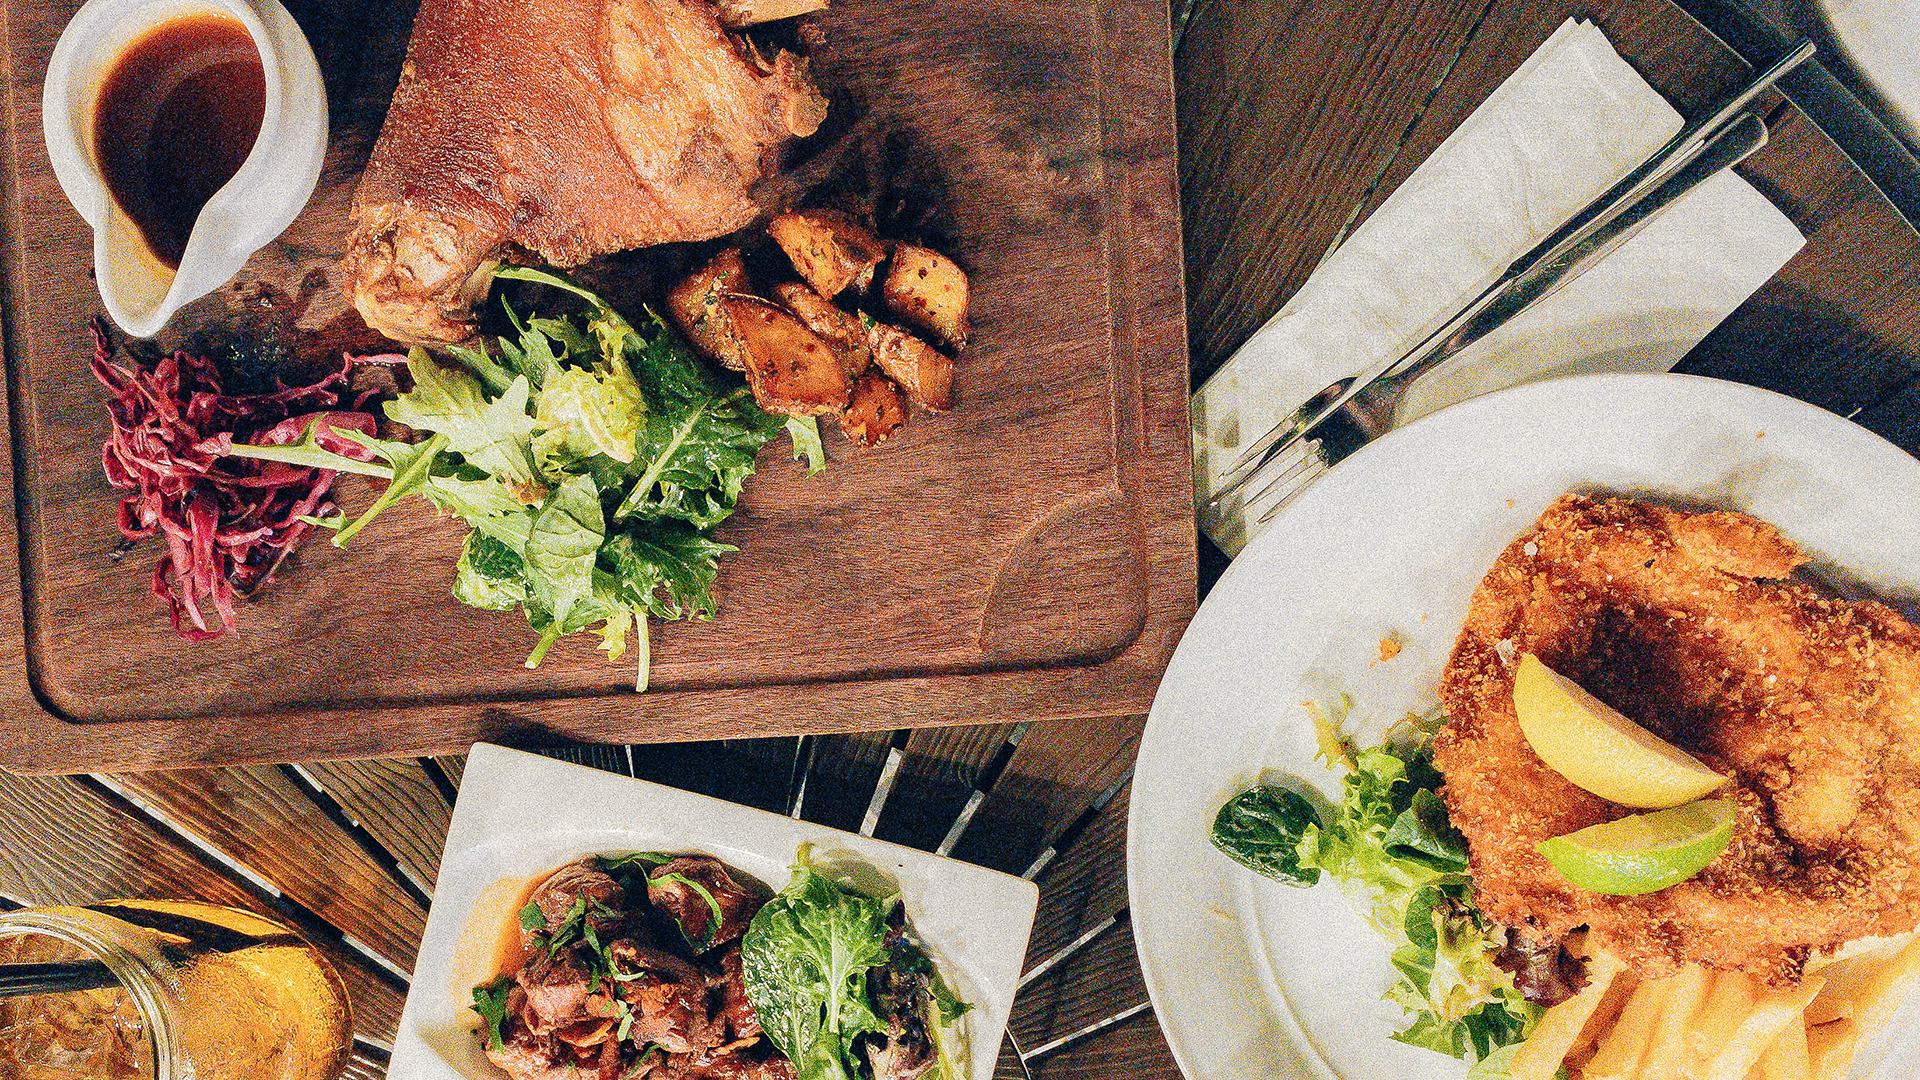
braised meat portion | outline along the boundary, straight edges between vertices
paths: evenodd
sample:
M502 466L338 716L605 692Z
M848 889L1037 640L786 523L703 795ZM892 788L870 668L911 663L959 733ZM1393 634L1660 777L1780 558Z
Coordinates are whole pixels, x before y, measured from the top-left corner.
M764 1039L743 982L738 939L771 892L763 884L707 856L635 855L613 858L589 857L562 867L536 886L519 915L521 956L510 972L475 992L482 1016L498 1008L498 1041L487 1030L487 1057L517 1080L634 1080L641 1076L761 1080L791 1080L792 1066Z
M423 0L386 122L355 195L344 271L348 293L368 324L394 340L427 345L464 340L473 333L472 305L486 293L494 265L508 252L525 251L554 266L570 267L596 255L660 243L708 239L740 229L761 213L748 191L774 168L784 143L813 133L825 117L825 103L800 58L781 50L770 58L726 30L706 0L532 0L507 5L484 0Z
M718 860L705 856L683 856L649 871L646 888L648 899L655 909L672 918L688 943L704 951L736 941L744 934L754 914L773 896L770 890L752 878L738 874Z
M947 986L909 925L898 896L868 897L817 873L801 848L795 881L777 896L761 882L709 856L648 853L586 858L561 868L535 886L519 913L520 952L506 973L472 991L488 1058L516 1080L797 1080L790 1052L817 1077L830 1065L848 1080L916 1080L952 1074L956 1043L948 1030L968 1008Z

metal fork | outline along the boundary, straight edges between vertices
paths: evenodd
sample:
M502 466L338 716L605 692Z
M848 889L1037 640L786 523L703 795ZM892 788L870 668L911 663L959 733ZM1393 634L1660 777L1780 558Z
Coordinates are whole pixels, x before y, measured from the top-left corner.
M1700 183L1745 158L1765 144L1768 132L1759 118L1742 110L1757 96L1815 53L1813 43L1804 41L1762 75L1701 119L1688 125L1642 165L1507 268L1489 287L1404 355L1334 383L1315 395L1248 449L1227 474L1221 488L1199 508L1202 528L1215 535L1234 513L1267 504L1256 521L1263 524L1329 467L1391 428L1396 408L1412 382L1569 282L1643 228L1657 214ZM1256 479L1263 481L1251 497L1228 501Z

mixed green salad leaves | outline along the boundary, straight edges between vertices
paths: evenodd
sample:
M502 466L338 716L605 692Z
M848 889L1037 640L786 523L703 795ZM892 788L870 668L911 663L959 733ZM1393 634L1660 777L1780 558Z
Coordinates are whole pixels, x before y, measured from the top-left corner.
M1214 846L1255 871L1295 887L1311 886L1328 873L1347 891L1371 926L1392 946L1391 962L1399 977L1385 994L1413 1019L1395 1040L1497 1067L1499 1049L1523 1041L1542 1011L1515 988L1511 975L1494 964L1495 941L1489 925L1473 906L1465 840L1450 824L1438 791L1441 781L1420 734L1411 744L1354 751L1327 745L1327 758L1346 767L1341 804L1327 821L1302 795L1276 784L1264 784L1232 798L1220 809L1211 832Z
M469 606L499 610L520 609L539 638L526 661L535 667L559 637L594 628L611 660L622 656L634 631L638 656L636 690L646 689L649 665L647 620L711 619L719 557L737 549L714 539L713 529L732 514L761 446L784 430L815 473L825 464L817 423L763 412L747 388L709 368L652 312L638 328L593 293L560 275L504 266L495 276L543 283L584 299L583 316L525 318L508 309L516 334L493 339L493 345L449 350L459 367L444 367L416 348L408 358L413 388L385 404L387 418L426 434L425 441L410 443L339 431L367 451L362 461L322 449L312 431L291 446L234 446L235 454L387 479L388 487L360 517L313 519L337 530L333 543L343 546L400 498L417 495L469 524L452 589Z
M887 1024L869 994L869 971L889 965L913 979L921 1023L935 1051L933 1080L961 1080L964 1074L951 1025L969 1009L942 981L927 954L895 925L899 896L868 897L839 883L811 863L806 846L799 850L790 884L756 913L742 941L743 981L761 1027L775 1046L793 1062L800 1080L853 1080L864 1075L855 1045L863 1034L887 1035Z

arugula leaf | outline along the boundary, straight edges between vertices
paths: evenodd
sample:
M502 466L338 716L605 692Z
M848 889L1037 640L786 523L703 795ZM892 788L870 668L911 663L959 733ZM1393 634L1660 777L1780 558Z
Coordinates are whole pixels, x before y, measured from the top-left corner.
M493 360L482 343L478 348L455 345L444 346L445 351L464 366L481 381L489 393L496 396L504 393L511 384L514 373Z
M827 464L817 417L788 417L784 423L791 440L794 460L805 460L807 464L807 474L812 475L824 470Z
M866 972L887 961L887 917L898 898L867 898L832 881L811 866L805 846L798 853L791 883L753 917L742 943L743 983L766 1036L794 1063L800 1080L848 1080L861 1074L854 1047L860 1035L885 1030L866 998Z
M480 1016L487 1028L487 1046L494 1050L503 1049L504 1045L501 1027L505 1018L507 997L513 981L506 975L501 975L490 983L476 986L472 989L473 1004L469 1007Z
M523 930L547 930L548 924L545 915L536 902L530 901L519 912L519 924Z
M340 528L332 539L333 546L342 547L377 516L405 496L421 489L439 454L449 443L445 434L434 434L418 445L362 438L369 447L388 459L394 474L387 487L360 517Z
M416 429L446 434L448 447L479 468L500 476L511 487L535 492L539 487L529 447L536 428L528 410L530 385L524 376L517 376L499 397L489 402L479 382L467 372L439 366L419 348L410 353L409 366L415 388L387 403L385 410L389 419Z
M574 476L556 489L533 519L533 529L524 554L529 591L556 623L566 625L574 605L593 594L593 572L605 529L597 487L590 476Z
M646 528L629 528L608 538L601 550L602 557L612 565L622 602L664 620L712 619L716 606L711 590L718 574L718 556L738 549L710 539L705 533L677 523L665 522Z
M702 528L712 528L733 512L745 478L753 472L760 447L785 428L785 418L760 411L747 387L722 385L710 370L661 326L655 338L644 346L638 372L648 414L636 433L633 463L640 471L615 516L645 520L676 518Z
M265 445L234 443L227 449L227 456L251 458L367 476L380 479L391 479L393 468L372 462L362 462L325 449L319 443L311 424L297 442L281 445ZM343 437L355 437L355 441L367 443L367 439L358 432L336 430Z

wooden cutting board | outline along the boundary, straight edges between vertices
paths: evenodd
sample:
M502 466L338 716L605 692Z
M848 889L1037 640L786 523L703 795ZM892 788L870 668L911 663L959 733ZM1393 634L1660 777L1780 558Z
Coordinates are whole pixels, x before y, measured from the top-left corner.
M1159 0L963 3L958 0L844 0L820 16L814 69L837 109L822 137L794 154L795 186L864 159L931 176L957 259L973 273L975 338L959 361L953 412L918 416L884 446L862 451L830 432L828 470L806 477L777 439L720 537L743 549L722 563L717 622L655 626L652 691L633 694L631 668L608 664L586 634L564 640L535 671L520 666L535 638L518 614L467 609L448 594L462 526L408 500L343 550L312 540L238 614L240 634L195 644L175 636L148 588L157 542L123 548L99 460L108 417L88 368L88 322L102 310L90 278L90 232L64 199L47 162L38 111L47 56L77 1L5 3L5 322L9 385L0 557L18 561L19 579L0 582L0 765L20 771L79 771L455 750L483 737L634 742L1143 712L1195 602L1185 343L1167 10ZM182 313L170 328L229 330L236 320L278 320L309 345L349 345L355 324L337 289L349 203L403 60L413 5L315 0L289 4L312 42L327 80L333 134L325 173L307 211L224 290ZM607 259L588 274L629 310L648 299L648 256ZM356 479L341 495L349 510L372 496Z

